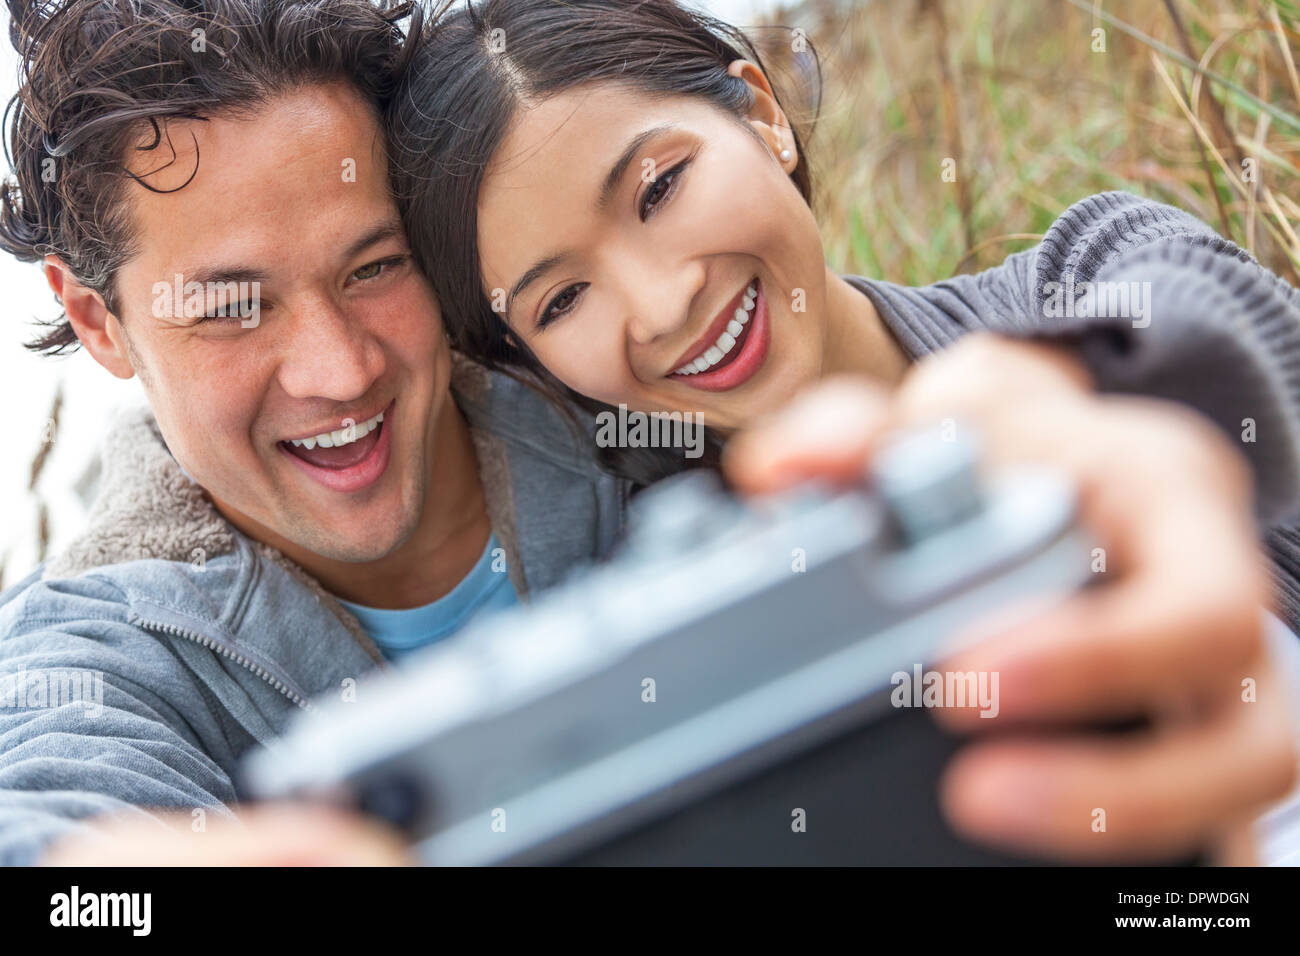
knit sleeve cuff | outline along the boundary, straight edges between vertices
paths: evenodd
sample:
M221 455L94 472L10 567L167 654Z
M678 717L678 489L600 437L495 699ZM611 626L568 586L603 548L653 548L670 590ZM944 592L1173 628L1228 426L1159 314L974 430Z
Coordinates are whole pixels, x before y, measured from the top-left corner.
M1074 278L1091 270L1066 270L1059 288L1040 289L1044 321L1022 336L1074 345L1102 391L1138 393L1173 400L1196 409L1217 424L1248 459L1256 477L1256 516L1269 525L1300 512L1300 294L1207 228L1207 232L1163 236L1099 263L1089 279Z

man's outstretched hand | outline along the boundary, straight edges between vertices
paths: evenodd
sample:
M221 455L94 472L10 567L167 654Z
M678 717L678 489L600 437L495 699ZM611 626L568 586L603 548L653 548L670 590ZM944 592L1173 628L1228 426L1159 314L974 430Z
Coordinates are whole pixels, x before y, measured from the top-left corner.
M157 811L149 817L137 815L99 819L90 833L80 832L52 845L41 862L50 866L393 866L413 863L398 834L379 822L325 807L284 803L241 807L238 820L212 819L201 832L194 832L189 811Z

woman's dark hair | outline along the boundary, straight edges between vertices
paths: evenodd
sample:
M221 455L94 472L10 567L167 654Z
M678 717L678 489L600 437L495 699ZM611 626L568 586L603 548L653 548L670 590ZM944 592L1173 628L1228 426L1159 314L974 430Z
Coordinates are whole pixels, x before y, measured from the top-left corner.
M696 96L740 118L753 102L750 85L726 71L731 62L746 58L763 68L763 59L741 30L669 0L479 0L462 7L446 3L426 22L426 36L388 113L393 185L404 215L413 255L438 295L451 344L470 358L526 382L563 407L568 403L595 413L609 407L580 395L553 378L526 346L516 341L484 291L477 239L477 200L485 172L519 108L592 81L614 81L642 93ZM719 445L714 435L708 454L692 463L675 450L601 449L599 455L609 469L644 483L691 464L715 464ZM811 205L812 185L807 162L800 162L791 178ZM793 130L799 155L804 155L798 132Z
M131 147L156 153L158 168L176 159L167 130L168 119L204 119L220 113L250 113L271 97L313 83L348 82L381 120L415 44L407 41L400 24L409 17L413 39L418 39L423 11L410 3L379 0L6 0L11 17L9 36L20 57L20 86L5 110L6 156L14 175L0 186L0 248L26 262L57 254L81 283L99 293L115 313L115 273L134 254L132 228L122 194L128 178L152 188L129 172L123 161ZM75 348L79 340L63 315L27 347L53 355Z

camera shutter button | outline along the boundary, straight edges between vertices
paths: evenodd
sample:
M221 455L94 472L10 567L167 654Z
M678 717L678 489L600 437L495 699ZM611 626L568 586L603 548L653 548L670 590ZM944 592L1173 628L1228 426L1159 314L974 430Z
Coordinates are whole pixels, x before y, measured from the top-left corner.
M732 511L733 506L723 490L720 479L710 470L700 469L679 474L655 483L632 498L628 540L638 556L663 557L691 550L705 540Z
M877 454L870 468L871 478L895 526L906 540L914 542L956 525L978 513L982 506L982 493L978 470L978 442L969 426L949 424L908 433L889 444Z

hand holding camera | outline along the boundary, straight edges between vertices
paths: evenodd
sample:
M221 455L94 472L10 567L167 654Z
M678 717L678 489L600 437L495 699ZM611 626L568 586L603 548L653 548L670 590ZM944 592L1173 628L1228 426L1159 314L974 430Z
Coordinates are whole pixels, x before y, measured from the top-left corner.
M1077 482L1081 522L1107 544L1105 581L1007 629L989 619L954 639L969 644L981 630L984 638L942 665L954 671L999 671L1001 715L988 722L969 709L939 710L935 715L962 732L1103 719L1146 713L1155 723L1140 737L1026 735L977 741L958 755L943 781L943 801L950 822L972 837L1035 853L1082 861L1122 850L1136 860L1185 851L1209 838L1224 849L1219 862L1249 863L1246 820L1290 789L1295 778L1295 734L1280 715L1292 708L1292 692L1269 660L1259 608L1268 607L1268 579L1251 516L1251 483L1245 464L1221 433L1181 407L1151 400L1092 395L1083 369L1056 349L974 335L918 366L891 401L860 383L839 381L805 396L764 426L738 439L729 450L729 473L747 491L770 491L809 476L852 476L892 427L958 416L979 425L994 461L1042 461L1063 469ZM1088 824L1096 807L1104 808L1111 840L1101 840ZM1243 699L1247 679L1256 691L1253 701ZM1205 775L1203 766L1235 769Z

